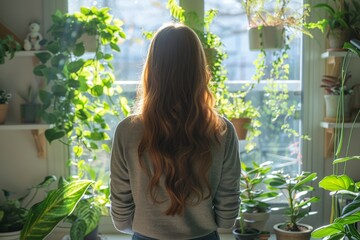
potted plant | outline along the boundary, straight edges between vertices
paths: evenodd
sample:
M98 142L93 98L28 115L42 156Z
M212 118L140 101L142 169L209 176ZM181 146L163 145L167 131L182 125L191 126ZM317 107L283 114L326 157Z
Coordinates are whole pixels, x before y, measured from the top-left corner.
M21 232L20 240L35 239L45 239L61 221L72 213L74 209L82 198L88 188L93 182L89 180L77 180L67 181L61 177L58 182L58 186L49 192L44 199L30 208L23 228Z
M268 173L271 171L273 163L269 161L259 164L253 161L251 166L247 165L243 162L241 162L240 194L241 200L241 208L242 214L246 224L250 228L254 228L261 231L265 231L264 227L270 215L271 207L267 202L280 195L277 190L267 188L270 187L264 182Z
M344 114L343 116L345 121L351 121L350 104L350 99L353 89L356 85L349 87L346 85L351 77L348 73L346 78L343 83L341 76L337 77L328 75L323 75L322 82L323 83L319 86L324 89L325 93L324 97L325 101L325 121L330 122L335 122L339 120L336 117L341 97L344 101L344 109L343 107Z
M252 131L252 137L258 135L257 128L261 125L256 119L261 115L256 108L255 108L250 100L244 100L247 93L246 91L239 91L235 93L231 93L226 90L222 92L222 96L218 97L218 105L219 105L218 109L219 113L225 116L232 122L234 126L239 140L243 140L246 139L248 130Z
M291 176L281 170L273 172L268 176L267 183L273 188L281 191L287 200L287 205L284 209L284 214L286 217L286 221L282 223L277 224L273 227L277 240L299 239L309 240L313 227L303 223L299 223L300 220L307 216L316 213L314 212L310 212L311 204L320 200L316 197L305 197L306 194L310 193L314 188L308 184L317 178L317 173L303 172L295 176Z
M20 50L21 48L20 44L16 41L12 35L7 35L3 38L0 38L0 64L4 64L7 57L11 60L14 56L16 51Z
M302 10L296 9L288 5L292 2L288 0L272 1L270 6L266 0L242 0L242 5L245 10L249 26L249 38L250 50L269 49L283 48L285 41L285 32L292 29L303 32L305 34L312 36L306 27L307 26L305 22L310 12L310 6L307 4L303 5Z
M39 123L40 121L41 108L41 104L37 102L38 94L38 90L33 88L30 84L26 92L19 92L19 95L23 100L25 102L20 105L20 114L21 122L24 123Z
M350 15L351 17L349 3L351 1L345 0L332 0L331 3L319 3L313 6L313 8L318 8L322 9L327 13L327 17L318 21L318 25L323 32L326 32L326 36L328 40L328 50L343 50L343 44L350 39L351 32L350 23Z
M0 124L4 124L5 123L8 109L8 105L10 98L11 100L12 94L7 92L6 90L1 90L0 88Z
M22 197L14 198L13 195L15 194L7 190L3 189L2 190L5 200L6 201L0 204L0 239L19 239L20 235L20 231L22 230L28 216L30 205L37 194L39 189L44 189L50 186L54 182L56 178L53 176L46 176L42 182L28 189L25 195L20 196Z

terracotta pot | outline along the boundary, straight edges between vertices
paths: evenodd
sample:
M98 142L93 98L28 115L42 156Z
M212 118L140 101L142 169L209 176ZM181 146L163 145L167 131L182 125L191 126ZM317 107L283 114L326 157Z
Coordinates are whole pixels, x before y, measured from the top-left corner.
M279 49L283 47L284 45L284 28L281 26L263 26L259 27L249 28L249 46L250 50L271 49Z
M233 118L235 119L231 119L231 121L235 129L239 140L244 140L246 138L247 132L247 126L251 123L251 119L249 118Z
M263 231L266 224L270 216L270 209L268 212L258 213L250 213L244 212L243 215L244 219L246 223L247 227L257 229L261 231Z
M284 223L281 223L274 225L274 227L273 227L276 237L277 240L290 240L288 239L295 240L310 240L311 237L311 233L313 229L313 227L309 225L305 224L298 224L298 226L304 231L296 232L287 231L281 228L284 226Z
M8 104L0 104L0 124L4 124L5 123L8 109Z

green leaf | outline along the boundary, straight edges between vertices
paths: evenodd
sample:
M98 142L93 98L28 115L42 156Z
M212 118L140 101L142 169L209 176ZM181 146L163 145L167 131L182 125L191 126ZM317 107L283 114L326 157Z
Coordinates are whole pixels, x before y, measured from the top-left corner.
M101 216L101 208L96 203L94 197L90 197L92 198L83 199L80 201L73 214L79 219L81 219L85 221L86 225L86 230L85 235L87 235L88 234L98 226Z
M45 136L49 143L50 143L55 140L59 139L65 136L66 132L64 130L56 128L49 128L51 129L46 129L45 132Z
M50 185L54 182L55 182L57 178L55 177L57 176L49 175L51 176L46 176L42 182L35 186L35 188L39 188L48 187Z
M82 59L69 63L67 67L69 72L71 73L75 73L80 70L83 66L84 65L84 61L85 60Z
M73 221L70 231L70 235L71 239L84 239L86 232L87 227L86 223L84 219L76 219L74 223Z
M311 234L312 237L317 238L322 238L333 235L333 234L337 234L344 231L344 228L342 224L337 223L333 223L333 224L323 226L314 230Z
M44 76L43 70L47 68L46 65L42 64L39 65L38 65L33 69L33 73L37 76Z
M57 224L71 213L74 209L92 182L88 180L80 180L71 182L69 184L54 190L50 191L46 198L42 201L35 205L30 209L28 217L23 229L21 232L20 240L44 239L52 230Z
M39 52L41 53L36 53L35 56L39 59L41 63L45 64L51 57L52 55L48 52Z
M346 162L350 160L360 160L360 156L350 156L352 157L347 157L335 159L333 162L333 164L336 164Z
M82 56L85 52L85 48L83 42L79 42L81 43L76 44L74 52L74 55L78 57Z
M304 184L314 180L317 178L317 174L316 173L312 173L310 174L303 179L297 183L295 185L293 188L296 189L301 186L304 185Z
M111 43L110 44L111 49L115 51L120 52L120 48L117 44Z
M325 177L319 182L319 186L326 190L330 191L349 190L353 190L354 186L354 182L351 178L346 175L339 175L341 176L334 175L330 175Z

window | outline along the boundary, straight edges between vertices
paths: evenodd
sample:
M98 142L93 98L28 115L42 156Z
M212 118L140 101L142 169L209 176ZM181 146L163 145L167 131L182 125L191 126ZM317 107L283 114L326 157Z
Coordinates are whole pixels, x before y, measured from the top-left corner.
M114 16L124 21L124 29L128 38L120 45L121 51L114 60L116 78L129 98L134 97L143 62L149 42L142 35L143 31L152 31L156 29L163 23L171 20L169 11L166 7L167 0L139 1L111 1L99 0L90 3L98 7L109 7ZM255 67L253 63L259 52L255 51L250 51L248 47L247 24L246 16L239 0L205 0L205 10L213 8L217 9L218 13L211 26L212 31L220 37L224 44L228 57L225 61L225 67L228 72L228 85L231 91L236 91L250 81L255 72ZM249 152L243 150L246 142L240 140L241 154L242 160L246 162L255 161L261 162L268 161L274 161L274 169L284 168L286 172L295 173L300 172L302 161L301 154L302 150L301 137L290 135L281 130L282 121L273 122L270 109L264 106L264 101L268 101L266 89L268 82L262 81L254 88L249 97L260 109L262 115L261 119L262 125L261 129L262 133L256 140L256 148ZM289 91L289 99L286 100L290 106L295 106L297 114L287 116L286 120L291 128L302 134L300 113L302 100L301 64L302 60L302 40L300 33L291 43L289 55L292 56L289 60L290 68L289 79L280 79L281 87ZM90 6L88 1L68 1L69 12L79 11L80 6ZM102 161L96 164L107 167L108 155L104 155ZM294 7L303 5L302 0L291 1ZM267 55L268 60L271 60L272 53L270 50ZM114 123L113 130L117 121L108 119Z

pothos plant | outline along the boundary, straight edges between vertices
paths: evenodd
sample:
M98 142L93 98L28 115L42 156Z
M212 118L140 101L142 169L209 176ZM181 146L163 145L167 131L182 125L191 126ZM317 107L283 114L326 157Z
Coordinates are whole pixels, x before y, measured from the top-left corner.
M340 127L335 130L335 134L333 167L333 173L324 177L319 183L320 187L330 192L331 200L331 213L329 223L314 230L312 233L312 238L335 239L345 239L360 240L360 235L356 226L356 223L360 221L360 182L355 180L346 174L348 161L353 161L360 160L360 156L351 156L349 153L349 145L351 141L353 133L353 125L350 131L347 146L344 143L344 120L339 122ZM360 47L355 47L353 44L346 42L344 46L348 51L343 61L341 79L341 89L344 89L345 84L347 77L351 56L355 54L356 56L360 57ZM340 92L341 98L337 113L337 119L344 119L344 90ZM358 112L353 122L353 124L357 121L360 112ZM338 204L345 201L345 205ZM345 145L346 147L345 151L342 150Z
M251 125L249 128L249 133L246 138L248 142L245 148L249 151L255 147L255 144L252 140L261 133L259 129L261 124L257 119L260 115L256 107L253 106L252 102L246 99L246 97L249 88L243 89L235 93L230 92L226 84L227 79L227 72L223 64L223 62L227 56L222 42L219 36L210 31L210 26L218 11L211 9L205 13L204 21L200 21L199 18L195 12L187 12L177 4L175 0L168 0L168 4L167 6L170 10L172 17L177 21L184 23L192 23L194 24L189 26L196 32L202 43L207 58L208 66L212 75L212 79L210 87L215 97L217 110L222 115L230 119L234 117L247 117L252 118Z
M67 144L77 143L73 150L77 156L81 156L85 148L92 150L103 149L109 151L109 146L102 142L110 139L107 132L109 127L106 121L106 116L111 115L119 116L121 111L126 115L129 111L126 98L120 96L121 88L113 85L115 80L112 63L113 52L120 52L119 43L120 39L125 38L125 34L121 27L122 21L113 18L109 12L109 8L98 9L94 7L88 8L83 7L80 11L72 14L68 13L64 14L58 11L52 16L53 23L48 31L52 39L45 47L46 51L36 54L41 63L34 68L35 75L43 77L46 81L48 87L38 93L43 106L42 119L52 126L44 132L47 140L51 142L59 139ZM96 48L94 52L87 52L81 37L86 34L94 37L96 43Z

